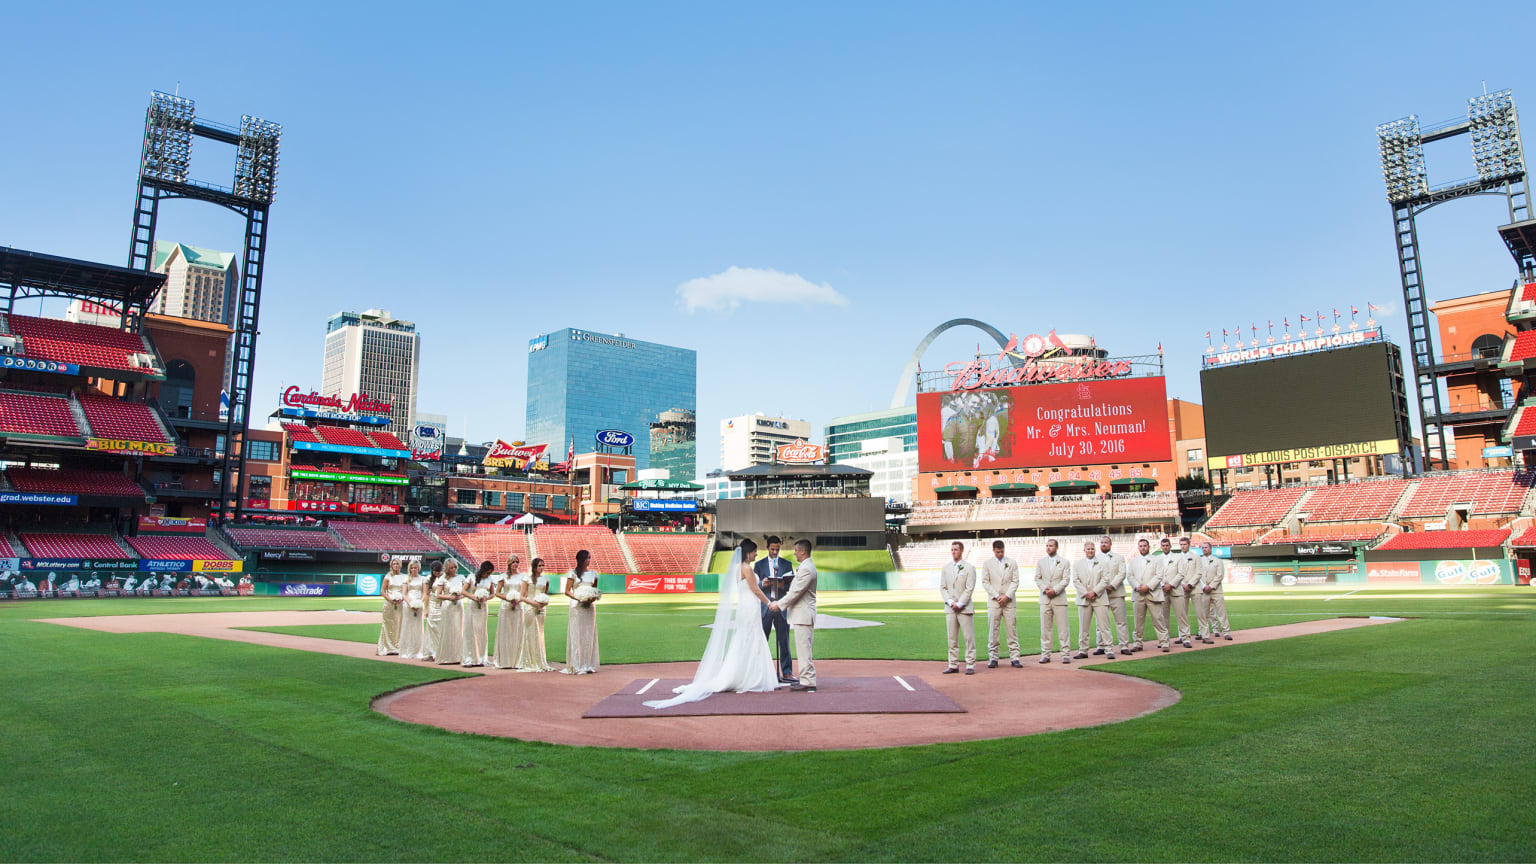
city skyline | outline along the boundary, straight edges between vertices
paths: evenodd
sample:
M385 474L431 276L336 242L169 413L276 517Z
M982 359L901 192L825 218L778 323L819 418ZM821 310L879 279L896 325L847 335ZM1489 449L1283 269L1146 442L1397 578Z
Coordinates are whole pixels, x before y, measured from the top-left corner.
M833 417L884 408L905 356L934 324L972 316L1012 333L1090 333L1113 354L1166 350L1170 396L1200 401L1197 373L1207 331L1250 327L1374 302L1389 336L1403 345L1406 331L1374 126L1414 113L1430 122L1458 115L1485 84L1536 105L1536 77L1521 65L1521 33L1492 32L1446 8L1424 4L1384 20L1365 10L1319 6L1209 14L1199 9L1047 10L994 6L947 10L849 6L820 10L612 10L600 17L562 9L496 10L449 23L378 14L359 30L348 10L277 6L269 19L239 26L292 61L253 77L196 37L228 13L149 20L103 5L86 31L61 9L22 8L15 22L38 36L17 48L16 63L42 69L50 46L68 38L80 61L28 87L15 122L52 133L6 141L0 183L16 206L0 214L0 243L120 264L147 91L179 89L212 118L259 114L285 126L257 351L252 417L264 417L279 383L319 387L313 371L314 308L388 308L434 334L419 390L470 441L524 437L526 340L563 327L622 333L699 351L698 452L718 453L718 419L757 411L805 418L818 431ZM1423 267L1432 300L1508 288L1514 270L1495 233L1503 204L1479 200L1428 216ZM238 249L241 225L234 217L173 203L162 210L159 236L213 249ZM930 348L925 369L973 354L981 334L951 330ZM1449 179L1472 173L1464 146L1429 146L1430 171ZM1439 35L1434 56L1406 70L1384 59L1431 31ZM356 130L414 115L430 118L359 148ZM187 46L174 55L141 57L130 46L150 36ZM378 46L410 44L415 61L400 65ZM497 376L490 400L481 373Z

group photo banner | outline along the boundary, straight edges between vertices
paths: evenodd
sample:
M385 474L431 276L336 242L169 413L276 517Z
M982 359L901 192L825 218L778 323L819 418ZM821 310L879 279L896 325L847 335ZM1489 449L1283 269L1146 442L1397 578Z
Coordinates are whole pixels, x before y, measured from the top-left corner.
M1165 378L1159 376L947 392L918 393L917 401L919 470L925 472L994 468L1158 462L1170 460Z

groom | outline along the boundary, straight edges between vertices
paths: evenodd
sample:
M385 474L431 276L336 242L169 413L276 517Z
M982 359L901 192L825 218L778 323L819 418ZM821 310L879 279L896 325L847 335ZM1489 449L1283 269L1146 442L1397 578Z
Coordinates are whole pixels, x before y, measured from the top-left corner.
M799 681L791 686L791 691L816 692L816 671L813 658L814 627L816 615L816 593L817 571L812 559L812 545L808 540L800 539L794 544L794 553L799 565L795 570L792 583L782 599L768 606L771 612L785 611L788 622L793 629L800 666Z

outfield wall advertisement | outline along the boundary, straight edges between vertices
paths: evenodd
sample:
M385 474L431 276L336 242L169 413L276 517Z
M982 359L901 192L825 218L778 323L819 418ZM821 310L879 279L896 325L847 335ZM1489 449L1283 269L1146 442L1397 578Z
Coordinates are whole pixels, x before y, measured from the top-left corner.
M992 467L999 468L1167 461L1172 457L1168 429L1165 378L1147 377L918 394L917 401L919 471L930 472Z
M1444 559L1440 560L1391 562L1366 562L1366 581L1371 584L1429 585L1474 585L1478 586L1515 584L1513 566L1508 559Z

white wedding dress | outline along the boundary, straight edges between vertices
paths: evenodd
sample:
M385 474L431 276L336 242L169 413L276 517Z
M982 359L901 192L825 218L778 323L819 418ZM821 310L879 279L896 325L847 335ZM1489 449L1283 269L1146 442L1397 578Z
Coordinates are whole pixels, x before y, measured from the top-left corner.
M777 673L762 626L761 607L756 597L744 584L743 561L738 547L720 581L717 611L705 651L692 682L674 690L678 695L663 701L647 701L642 704L655 710L689 702L700 701L717 692L769 692L779 687Z

